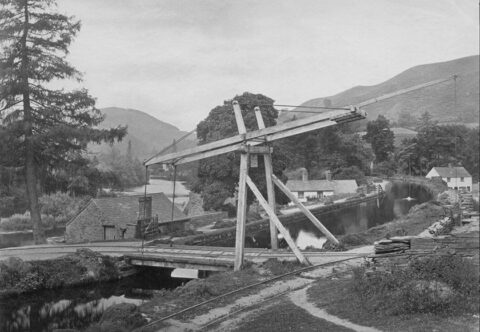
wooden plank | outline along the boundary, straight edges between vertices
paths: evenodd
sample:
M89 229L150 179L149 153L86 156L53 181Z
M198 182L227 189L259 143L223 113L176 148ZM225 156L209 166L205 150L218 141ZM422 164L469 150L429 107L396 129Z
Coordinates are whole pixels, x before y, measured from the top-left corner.
M248 168L249 158L248 154L241 154L239 176L239 187L238 192L237 213L236 232L235 253L235 261L234 268L236 272L241 269L243 265L244 257L245 233L246 218L247 212L247 198L246 179L248 176Z
M283 236L289 246L299 261L304 264L310 264L306 258L298 248L295 243L287 229L283 226L278 218L275 213L275 212L269 205L259 190L250 178L251 177L247 176L246 181L247 184L252 191L259 202L264 209L272 220L274 221L275 225Z
M130 264L137 266L146 266L166 268L182 268L195 269L209 271L226 271L231 270L231 267L223 265L209 265L197 263L188 263L155 261L146 261L135 259L130 260Z
M236 151L241 148L245 143L241 142L236 144L226 146L213 150L185 156L181 158L174 159L170 159L165 161L159 161L162 163L174 163L177 165L188 163L190 162L207 158L222 154ZM300 134L306 132L315 130L338 124L332 121L323 121L314 123L301 128L295 128L291 130L270 135L267 140L268 142ZM265 142L253 141L248 141L248 146L253 146L262 144ZM147 166L157 162L149 162ZM273 128L269 127L265 129Z
M293 135L317 129L314 127L309 129L304 126L320 123L318 122L328 122L327 126L337 124L337 121L350 121L366 118L366 113L356 109L353 111L351 110L327 112L274 126L249 132L209 143L177 152L151 158L143 162L146 166L159 163L171 163L178 159L182 159L199 153L208 152L247 141L261 137L292 130L293 129L298 129ZM279 139L287 136L277 135L275 139ZM235 149L229 151L234 151L241 145L237 145ZM211 156L216 155L221 153L210 155ZM258 142L255 146L262 142Z
M339 242L334 236L302 203L290 191L273 173L271 177L273 181L286 196L291 200L307 217L329 240L338 245Z
M239 134L244 134L247 132L246 129L242 115L240 107L237 101L235 99L232 103L234 111L236 122L237 128L239 132Z
M241 146L237 151L245 153L249 153L250 155L255 154L268 154L272 152L274 150L270 147L266 146L253 146L249 144L247 145L245 144Z
M272 180L273 170L271 153L271 149L268 154L264 154L264 161L266 181L267 191L267 197L269 206L275 211L276 207L275 194L274 186ZM277 230L274 221L270 218L269 224L270 234L270 238L271 248L275 250L278 249L278 239ZM261 112L259 106L254 109L257 122L258 128L261 129L265 128L265 126Z

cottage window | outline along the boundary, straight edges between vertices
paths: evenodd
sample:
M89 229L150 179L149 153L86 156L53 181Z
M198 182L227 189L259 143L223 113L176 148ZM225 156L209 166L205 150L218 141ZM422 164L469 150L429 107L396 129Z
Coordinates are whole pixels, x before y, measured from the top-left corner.
M464 177L461 177L460 180L462 182L464 182Z
M450 177L447 177L447 182L450 182Z
M317 191L317 196L318 198L322 198L323 196L323 191Z
M303 191L299 191L298 194L298 198L302 198L303 200L304 196L304 192Z

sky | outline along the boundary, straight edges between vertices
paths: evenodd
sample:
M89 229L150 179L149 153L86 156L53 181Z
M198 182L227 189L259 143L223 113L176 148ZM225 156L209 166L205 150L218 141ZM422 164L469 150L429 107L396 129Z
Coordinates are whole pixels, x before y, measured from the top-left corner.
M207 116L210 110L224 101L244 92L261 93L273 99L279 104L298 105L310 99L329 96L358 85L372 85L380 83L415 65L445 61L479 53L479 13L478 0L215 0L58 0L58 11L74 16L82 22L82 29L72 44L67 59L85 75L82 84L97 100L97 106L101 108L111 106L138 109L188 132Z

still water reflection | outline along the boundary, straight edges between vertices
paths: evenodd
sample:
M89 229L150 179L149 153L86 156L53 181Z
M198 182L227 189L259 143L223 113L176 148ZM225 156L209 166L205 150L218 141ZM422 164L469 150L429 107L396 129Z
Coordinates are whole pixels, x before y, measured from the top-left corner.
M0 331L10 332L25 331L37 332L50 331L57 328L69 328L82 329L99 320L104 311L112 305L120 303L132 303L138 305L149 300L154 289L173 289L184 283L187 279L173 279L169 277L169 273L161 273L157 270L144 269L146 270L137 276L124 279L120 281L98 285L44 291L26 294L16 297L0 299Z

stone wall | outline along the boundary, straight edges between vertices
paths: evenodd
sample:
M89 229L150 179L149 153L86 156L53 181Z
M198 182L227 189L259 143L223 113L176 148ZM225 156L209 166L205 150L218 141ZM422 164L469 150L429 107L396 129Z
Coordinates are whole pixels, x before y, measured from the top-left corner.
M76 216L74 220L66 225L65 238L66 243L73 243L89 241L98 241L103 240L104 234L104 229L100 223L101 217L98 210L95 205L90 203Z

